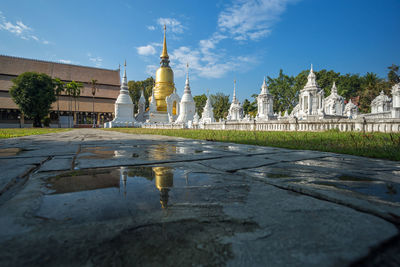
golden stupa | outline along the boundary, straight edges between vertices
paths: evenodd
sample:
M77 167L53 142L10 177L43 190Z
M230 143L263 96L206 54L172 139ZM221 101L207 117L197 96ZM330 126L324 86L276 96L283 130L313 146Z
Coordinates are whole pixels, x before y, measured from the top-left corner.
M175 88L174 85L174 76L173 71L169 65L169 57L167 52L166 35L166 27L164 24L164 33L163 48L162 53L160 56L161 60L160 63L160 67L156 72L156 78L155 85L153 89L156 102L157 112L160 113L167 113L167 106L165 98L173 93Z

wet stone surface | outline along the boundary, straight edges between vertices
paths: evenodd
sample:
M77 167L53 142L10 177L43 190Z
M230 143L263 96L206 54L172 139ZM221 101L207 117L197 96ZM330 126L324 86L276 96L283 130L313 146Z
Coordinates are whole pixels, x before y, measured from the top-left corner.
M90 129L81 129L63 133L0 140L0 161L2 165L0 204L0 266L52 266L56 265L121 266L319 266L344 266L364 260L379 265L395 265L398 252L398 231L400 212L399 162L395 162L311 151L295 150L203 141L159 136L135 135Z

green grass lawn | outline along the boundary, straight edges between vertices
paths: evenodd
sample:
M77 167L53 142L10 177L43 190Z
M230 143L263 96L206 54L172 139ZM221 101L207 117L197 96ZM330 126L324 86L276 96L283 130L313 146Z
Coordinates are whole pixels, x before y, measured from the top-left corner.
M229 142L243 144L278 147L294 149L311 150L331 152L377 158L387 159L400 161L400 133L369 133L328 131L322 132L265 132L259 131L203 130L191 130L187 129L177 130L146 129L142 128L113 128L108 130L134 134L148 134L172 136L213 141Z
M0 128L0 139L11 138L24 136L33 135L37 135L50 133L63 132L68 131L71 129L59 128L4 128Z

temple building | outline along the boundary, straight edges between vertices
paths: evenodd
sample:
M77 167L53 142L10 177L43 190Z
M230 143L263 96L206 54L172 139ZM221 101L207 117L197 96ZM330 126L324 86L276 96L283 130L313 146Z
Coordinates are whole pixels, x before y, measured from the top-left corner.
M310 72L308 76L308 80L304 88L300 90L299 99L299 103L293 110L291 116L300 119L319 119L320 116L323 116L323 108L324 92L318 85L316 81L316 76L313 70L313 66L311 65Z
M59 119L62 127L68 127L68 120L76 126L92 126L94 117L96 125L99 125L106 121L112 120L114 115L114 104L119 94L120 86L120 75L118 69L112 70L52 62L22 58L0 55L0 127L32 127L32 121L24 116L22 116L18 107L13 101L9 93L9 89L13 85L12 79L25 72L33 72L44 73L53 78L58 78L66 83L73 81L79 82L83 84L83 89L80 96L77 100L77 110L69 108L70 97L64 94L59 97L60 118L58 118L57 111L57 101L53 103L52 107L50 111L51 127L58 127L58 123ZM92 80L97 80L94 90L95 96L92 95Z
M126 60L124 66L124 72L121 86L120 93L115 103L115 117L112 121L104 123L106 128L119 127L124 127L133 126L135 121L134 116L134 105L131 98L129 94L127 77L126 72Z
M343 115L344 107L344 98L337 93L337 88L335 82L334 82L332 87L331 90L331 94L327 97L324 100L324 111L326 115L330 115L341 116Z
M391 110L391 100L382 90L379 95L371 102L371 113L378 113L387 112Z
M174 75L173 71L169 65L169 56L167 51L166 34L166 27L164 24L164 31L163 48L162 52L160 56L161 59L159 68L156 72L156 78L155 85L153 88L153 94L152 98L155 98L156 106L156 110L149 113L149 121L154 123L161 122L169 122L175 118L173 117L179 115L179 102L176 97L168 98L173 102L168 105L166 98L176 93L174 82Z
M274 115L273 106L273 97L270 93L267 86L265 78L264 77L263 83L261 87L261 91L257 98L258 110L256 118L256 120L267 120L276 119L276 116Z
M359 112L358 107L351 101L351 97L348 102L345 106L344 108L343 115L349 118L350 119L355 119L357 116Z
M187 73L184 91L182 98L180 102L179 115L176 121L176 123L188 123L189 121L193 121L194 116L195 112L195 103L192 96L189 83L189 78L188 63L187 65Z
M233 121L238 121L242 119L243 117L243 108L238 100L237 101L236 94L236 80L234 80L234 86L232 102L230 106L229 111L227 118L228 121L235 120Z
M392 99L393 97L392 104L392 118L400 118L400 83L396 84L392 87Z

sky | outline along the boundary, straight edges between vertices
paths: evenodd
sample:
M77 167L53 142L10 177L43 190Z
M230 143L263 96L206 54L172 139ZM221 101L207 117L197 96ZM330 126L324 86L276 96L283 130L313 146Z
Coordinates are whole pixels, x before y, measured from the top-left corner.
M163 36L163 24L167 25L167 46L172 68L175 74L175 84L178 94L182 95L185 82L186 64L189 63L190 83L193 95L199 95L209 90L210 94L220 92L232 96L234 80L236 79L237 96L241 102L255 93L259 93L264 76L276 77L281 69L287 74L295 75L313 65L315 70L327 69L342 73L364 74L372 71L384 79L387 74L387 67L393 64L400 65L400 15L400 0L197 0L163 0L140 1L120 0L0 0L0 54L35 59L111 69L117 69L126 59L128 80L143 80L154 75L159 65Z

